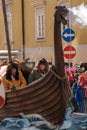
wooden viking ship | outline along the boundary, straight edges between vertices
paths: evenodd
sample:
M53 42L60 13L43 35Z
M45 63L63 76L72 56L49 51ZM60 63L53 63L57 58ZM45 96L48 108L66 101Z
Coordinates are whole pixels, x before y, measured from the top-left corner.
M67 79L65 75L64 68L64 61L62 48L61 35L61 23L62 21L64 25L65 24L67 23L64 16L67 14L67 10L65 7L59 6L57 7L56 8L55 14L54 31L54 44L55 60L55 64L44 77L28 85L13 92L11 91L6 92L6 101L4 106L0 110L0 119L2 119L6 117L17 117L21 114L19 113L24 113L25 115L30 114L39 114L43 116L47 121L49 121L54 124L59 124L63 122L65 116L65 112L69 98L70 94L69 85Z

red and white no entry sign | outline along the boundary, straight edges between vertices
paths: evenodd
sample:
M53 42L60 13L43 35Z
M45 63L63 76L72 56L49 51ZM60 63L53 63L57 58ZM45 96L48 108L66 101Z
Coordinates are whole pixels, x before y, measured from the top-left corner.
M68 59L70 59L74 58L76 54L76 50L73 46L69 45L65 47L64 50L64 57Z

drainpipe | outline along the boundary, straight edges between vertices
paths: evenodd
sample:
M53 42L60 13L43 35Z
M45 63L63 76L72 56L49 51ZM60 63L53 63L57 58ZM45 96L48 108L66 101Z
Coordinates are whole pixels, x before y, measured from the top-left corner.
M24 0L21 1L22 13L22 41L23 53L23 60L25 60L25 25L24 12Z

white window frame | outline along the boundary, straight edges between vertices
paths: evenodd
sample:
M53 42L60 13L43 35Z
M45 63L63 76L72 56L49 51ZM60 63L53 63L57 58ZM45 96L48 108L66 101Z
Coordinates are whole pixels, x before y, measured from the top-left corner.
M36 10L35 13L35 39L38 40L44 40L45 38L45 13L44 9L40 9L42 10Z
M46 37L46 31L45 18L45 12L46 2L48 1L44 0L42 1L36 2L31 5L35 8L35 40L38 41L44 41ZM40 16L40 20L39 22L38 20ZM39 23L40 21L41 25L39 25Z

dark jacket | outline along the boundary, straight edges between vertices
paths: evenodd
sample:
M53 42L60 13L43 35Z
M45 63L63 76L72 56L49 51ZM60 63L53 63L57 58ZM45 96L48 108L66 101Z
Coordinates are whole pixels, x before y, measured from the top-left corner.
M30 74L28 78L28 83L30 83L36 80L37 80L42 77L42 76L38 70L33 70Z

